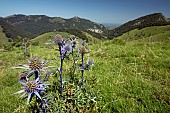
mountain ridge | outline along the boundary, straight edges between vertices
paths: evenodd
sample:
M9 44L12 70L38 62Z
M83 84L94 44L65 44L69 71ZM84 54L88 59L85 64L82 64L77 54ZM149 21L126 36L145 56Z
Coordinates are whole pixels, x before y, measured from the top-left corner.
M121 35L124 33L125 33L137 28L140 29L147 27L154 26L170 25L170 21L168 21L168 19L161 13L154 13L152 14L151 14L139 17L139 18L129 21L116 28L112 30L110 30L109 35L109 39L112 39Z
M68 19L66 19L59 17L51 17L44 15L29 15L17 14L13 14L15 15L8 16L3 18L4 21L17 27L23 29L36 35L39 35L43 33L56 30L65 29L74 29L87 30L92 28L93 29L97 29L104 30L106 29L104 25L100 24L98 24L87 19L81 18L76 16Z
M70 33L75 36L82 37L82 39L87 39L82 33L81 31L84 31L90 34L94 37L101 39L112 39L117 37L121 35L134 29L141 29L146 27L170 25L170 19L165 17L162 13L154 13L148 15L142 16L138 18L127 22L119 26L110 29L108 28L104 25L96 23L87 19L81 18L77 16L67 19L65 19L61 17L51 17L44 15L30 15L16 14L5 17L0 17L0 24L3 28L6 35L9 38L15 39L18 36L30 38L34 38L44 33L55 31L58 31Z

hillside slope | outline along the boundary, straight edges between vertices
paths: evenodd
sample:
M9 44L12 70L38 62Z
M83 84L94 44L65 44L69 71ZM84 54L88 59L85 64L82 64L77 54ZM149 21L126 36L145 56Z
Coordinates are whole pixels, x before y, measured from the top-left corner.
M65 37L71 36L70 35L70 34L65 32L61 32L55 31L57 32L51 32L45 33L41 35L40 35L30 41L35 42L41 45L44 45L45 43L49 43L53 41L54 40L54 36L57 34L59 34Z
M112 39L123 34L124 33L130 31L134 29L141 29L147 27L155 26L170 25L170 22L168 21L167 20L163 15L162 13L155 13L153 14L147 15L134 20L128 22L118 27L113 30L110 30L109 35L109 39Z
M122 35L116 38L122 39L126 41L130 41L139 40L146 42L157 41L161 41L168 42L166 41L170 40L169 38L170 36L170 25L166 26L160 26L148 27L138 30L140 29L135 29L126 33L125 33Z
M31 33L22 29L20 29L6 22L2 19L0 19L0 24L3 29L3 31L6 35L8 38L13 38L11 39L16 40L18 36L20 36L24 38L26 37L29 38L34 38L32 37L36 36Z
M32 39L31 41L39 44L42 45L46 43L48 43L54 40L54 36L57 34L59 34L67 38L68 37L72 35L72 34L66 32L62 32L56 31L55 32L51 32L45 33L36 37L37 38ZM83 32L82 33L86 38L89 44L93 44L101 42L101 40L95 37L94 37L86 32L81 31ZM83 40L82 37L77 36L75 37L79 39L79 40Z

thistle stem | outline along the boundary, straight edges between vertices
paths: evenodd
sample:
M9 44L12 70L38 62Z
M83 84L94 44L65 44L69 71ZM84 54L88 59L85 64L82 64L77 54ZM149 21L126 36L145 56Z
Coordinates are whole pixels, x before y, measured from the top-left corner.
M60 74L60 96L62 97L63 88L62 77L62 71L63 63L63 59L61 59Z
M62 72L63 62L64 58L61 58L60 71L60 98L62 98L63 87L62 78ZM61 48L61 46L59 46L60 56L62 55Z
M75 71L76 65L75 61L76 62L75 60L73 48L72 47L72 52L71 52L73 60L73 68L72 75L72 79L75 79L73 78Z
M84 54L82 52L82 67L83 69L81 71L82 75L82 79L81 88L83 86L84 76Z

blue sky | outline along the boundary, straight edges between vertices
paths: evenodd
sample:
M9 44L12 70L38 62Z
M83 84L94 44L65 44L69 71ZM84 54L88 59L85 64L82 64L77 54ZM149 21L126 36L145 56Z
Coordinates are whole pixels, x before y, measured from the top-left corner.
M82 18L85 18L98 23L119 23L121 24L126 22L148 14L160 12L164 14L165 16L170 18L170 0L0 0L0 16L3 17L15 14L36 15L46 15L52 17L57 17L70 18L74 16L78 16Z

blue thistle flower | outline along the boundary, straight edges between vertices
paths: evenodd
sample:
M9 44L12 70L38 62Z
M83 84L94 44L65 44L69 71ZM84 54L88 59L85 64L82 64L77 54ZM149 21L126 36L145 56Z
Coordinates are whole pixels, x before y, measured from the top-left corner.
M76 36L73 36L68 39L70 39L72 48L75 48L78 42L76 38L74 37Z
M22 86L22 90L19 91L14 93L14 94L25 93L19 97L21 97L26 96L24 95L28 94L27 103L28 104L31 100L34 95L36 95L41 101L42 99L39 93L44 90L47 85L45 84L40 83L39 78L39 77L35 80L31 81L27 79L26 78L26 82L20 81L19 81Z
M70 44L65 44L67 45L63 45L65 46L61 49L66 52L66 51L69 52L73 49L72 48Z
M88 60L87 63L88 66L93 66L94 62L93 60Z
M72 48L70 44L67 44L63 46L60 51L61 51L60 54L60 58L65 59L63 58L67 58L67 54L66 56L67 52L69 52L73 49Z

